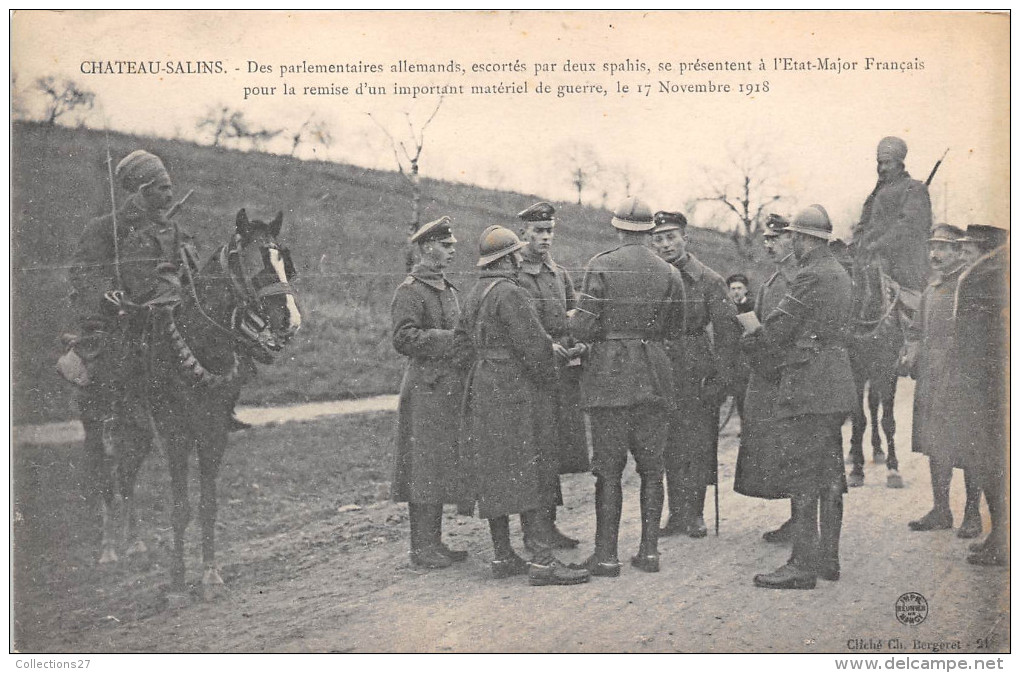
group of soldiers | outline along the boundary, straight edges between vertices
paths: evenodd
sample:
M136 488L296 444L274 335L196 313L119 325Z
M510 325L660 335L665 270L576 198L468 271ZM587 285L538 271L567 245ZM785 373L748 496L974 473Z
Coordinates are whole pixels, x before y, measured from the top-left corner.
M741 402L742 429L734 489L751 497L791 499L791 520L764 535L767 542L792 542L792 556L780 569L754 577L757 587L811 589L819 579L838 580L845 478L841 426L858 402L847 349L854 294L850 273L833 252L831 220L822 205L811 205L790 219L770 215L763 240L776 272L758 289L756 301L744 301L750 284L740 273L725 280L690 253L684 214L653 210L638 197L627 197L610 218L618 244L588 261L579 291L550 253L556 225L555 207L542 201L518 214L518 233L500 225L487 228L478 242L479 279L463 300L445 275L457 242L448 216L428 223L413 235L418 262L396 291L392 307L394 348L409 359L401 390L393 497L409 504L412 564L441 569L468 558L466 551L450 549L442 540L442 507L449 503L488 520L494 551L492 573L497 579L526 573L532 585L584 583L592 576L619 577L618 535L622 506L621 475L631 453L640 479L641 538L630 565L643 572L659 571L658 537L669 535L707 536L704 508L707 485L716 483L719 407L730 392ZM925 184L911 179L904 169L905 143L888 137L878 145L879 184L866 203L852 249L859 258L883 260L882 268L905 287L919 289L928 278L928 246L938 275L926 292L905 357L920 382L918 402L927 418L939 417L938 404L962 404L927 384L923 371L935 352L936 293L949 282L953 325L978 334L953 336L958 386L969 386L967 429L953 435L998 466L980 470L993 521L993 532L970 560L997 565L1005 556L1002 460L1005 398L999 388L1006 338L1000 312L1005 291L1002 230L974 224L967 235L945 224L930 232L931 211ZM581 564L564 564L553 552L580 544L556 528L556 510L561 503L560 474L590 470L595 475L595 551ZM931 454L935 510L911 527L921 531L952 526L946 474L956 463L939 458L916 434L927 426L915 420L915 449ZM944 247L959 248L973 246L970 270L943 268ZM516 553L511 542L509 516L519 514L527 560ZM916 235L918 212L923 223L924 203L928 214L923 236ZM944 238L952 229L961 239L947 244ZM959 316L968 311L981 315L964 321ZM668 520L660 522L668 495Z

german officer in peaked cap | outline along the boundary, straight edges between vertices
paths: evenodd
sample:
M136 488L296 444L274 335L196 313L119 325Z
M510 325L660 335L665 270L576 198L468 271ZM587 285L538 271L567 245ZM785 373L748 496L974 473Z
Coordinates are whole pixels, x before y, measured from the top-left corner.
M720 275L695 257L688 249L687 220L682 214L660 211L654 215L655 226L651 232L653 246L661 257L679 271L684 309L680 329L669 336L665 344L672 363L676 406L664 455L665 470L669 504L669 519L659 536L682 534L697 538L707 536L703 513L707 485L717 484L717 459L719 407L736 376L740 358L739 343L740 329L736 318L737 310L727 291L726 283Z
M650 207L638 197L629 197L619 204L611 220L620 241L617 246L592 258L586 268L578 305L570 317L571 334L592 346L581 379L582 403L590 415L593 446L593 472L596 477L596 536L594 553L583 565L595 575L615 577L621 572L617 549L622 502L621 477L629 453L633 454L640 477L641 543L637 554L630 559L633 566L645 572L659 571L658 537L663 501L663 459L671 413L675 408L672 367L663 343L681 322L683 282L678 271L650 250L648 237L655 225Z
M774 572L755 576L754 583L759 587L785 589L814 589L817 577L833 581L839 578L838 547L842 521L842 498L847 486L843 467L841 425L855 405L855 389L845 342L852 306L850 277L828 249L832 226L824 207L812 205L798 213L786 230L793 233L792 247L799 268L786 296L766 318L763 326L742 339L745 348L760 361L769 360L762 353L779 353L778 394L775 417L779 440L775 462L781 494L791 497L794 514L793 554L787 564ZM762 373L774 379L776 371L768 366Z
M457 290L444 274L454 256L456 242L449 217L445 216L424 225L412 235L411 242L417 246L418 261L396 291L392 303L392 343L397 352L408 357L399 397L397 441L392 496L396 502L408 502L411 534L410 553L413 566L442 569L467 558L467 551L452 550L441 541L443 503L460 503L457 431L463 386L463 372L455 339L455 331L460 315Z
M588 571L568 568L553 556L548 511L556 505L555 494L545 482L551 474L542 464L551 452L543 445L550 437L540 425L539 409L555 391L556 379L554 343L542 326L528 293L517 281L521 260L520 250L525 246L511 230L493 225L483 232L479 244L480 278L467 296L457 332L458 341L467 344L473 353L473 364L467 379L463 404L461 454L468 486L467 497L478 504L478 517L488 519L495 553L491 571L497 579L527 572L531 585L569 585L588 581ZM532 556L528 564L512 549L509 533L509 514L519 513Z
M580 358L586 347L572 338L567 328L567 311L574 308L576 301L575 289L569 273L555 262L550 254L556 222L554 206L546 202L539 202L519 213L521 239L527 245L520 250L523 260L518 277L519 284L529 292L542 326L552 339L556 353L557 384L539 407L542 418L538 425L551 436L542 446L552 452L541 461L546 475L543 481L559 505L563 503L558 474L587 471L589 467L585 430L579 396ZM556 507L551 507L549 513L552 523L549 544L555 548L577 547L578 541L563 534L555 526ZM525 538L525 546L530 547L530 541Z

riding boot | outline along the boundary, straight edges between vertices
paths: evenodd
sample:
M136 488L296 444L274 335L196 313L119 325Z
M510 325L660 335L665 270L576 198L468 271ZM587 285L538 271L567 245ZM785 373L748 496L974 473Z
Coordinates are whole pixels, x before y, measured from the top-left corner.
M523 512L519 514L525 550L532 554L538 553L538 551L552 546L547 526L545 522L547 515L547 510L536 509Z
M764 541L775 544L784 544L792 542L795 528L795 522L794 518L795 510L791 500L791 513L790 518L777 529L765 532L762 537Z
M438 550L433 541L433 522L431 509L432 505L413 503L409 503L409 514L411 534L411 549L410 554L412 565L418 567L434 569L449 567L453 562Z
M975 538L981 535L982 529L982 523L980 513L981 487L975 469L964 469L964 475L966 494L966 501L963 521L957 532L957 537L963 539Z
M707 536L707 529L704 519L704 506L707 486L703 484L691 487L687 492L687 499L686 503L687 509L687 535L692 538L703 538Z
M929 456L929 463L933 501L933 509L920 519L908 523L909 529L916 531L926 531L953 528L953 518L949 502L949 495L952 472L952 466L947 467L939 460Z
M551 524L550 533L550 541L555 549L568 549L577 547L579 544L579 540L570 537L566 535L556 527L555 522L556 522L557 508L555 505L548 508L548 517Z
M679 469L670 467L667 459L667 468L664 476L668 498L669 515L666 525L659 530L659 536L664 537L685 534L688 528L687 495Z
M991 519L991 529L989 534L983 542L976 545L972 545L970 549L974 553L967 557L968 562L972 564L998 566L1009 564L1009 516L1006 484L1002 474L995 470L984 476L982 483Z
M819 552L816 564L816 574L824 580L834 581L838 580L840 575L839 556L839 544L843 513L843 502L842 493L834 489L825 489L821 495L819 505L819 517L820 537Z
M814 589L817 581L814 560L817 556L818 538L817 522L818 514L818 494L808 495L801 494L793 497L791 501L794 510L795 532L793 543L793 554L786 564L772 573L755 575L754 582L757 587L779 589Z
M514 552L510 539L509 516L504 516L489 518L490 534L493 544L495 559L491 565L492 573L495 579L501 579L528 572L528 563Z
M468 557L468 552L463 550L455 550L451 549L442 542L442 528L443 504L431 504L424 507L427 507L425 515L429 523L429 527L432 545L441 553L448 557L451 561L456 562L466 561Z
M656 477L643 475L641 479L640 494L640 506L642 526L640 547L636 556L632 557L631 564L635 567L646 572L659 572L659 555L657 545L663 502L664 490L661 476Z
M618 538L620 519L622 508L622 489L620 478L608 478L597 474L595 492L596 520L595 553L580 564L572 564L571 568L586 569L591 575L609 577L618 577L620 573L620 564L618 558ZM661 514L661 496L660 498L660 516Z

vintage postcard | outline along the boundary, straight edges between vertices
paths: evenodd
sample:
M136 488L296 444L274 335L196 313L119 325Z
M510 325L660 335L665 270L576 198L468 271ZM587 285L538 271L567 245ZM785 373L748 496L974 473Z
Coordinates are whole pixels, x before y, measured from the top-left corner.
M926 668L945 655L974 667L998 668L1011 650L1008 503L1007 360L1009 185L1009 12L837 11L68 11L14 11L11 15L11 648L23 668L86 661L91 653L610 653L819 654L828 661L788 656L790 666ZM682 278L675 299L650 281L616 283L606 270ZM465 435L493 459L467 478L453 466L470 452ZM580 447L577 460L539 478L553 445ZM770 338L785 358L772 370L752 356ZM800 321L786 344L777 336L775 308ZM463 342L469 372L443 388ZM784 487L760 492L747 479L780 474ZM749 463L764 431L781 447ZM643 323L639 309L665 300L683 324L657 309ZM849 414L869 407L870 428L854 427ZM767 404L754 385L775 375ZM483 371L518 371L483 386ZM543 375L560 391L536 397ZM510 283L475 288L481 275ZM441 488L472 483L460 498Z

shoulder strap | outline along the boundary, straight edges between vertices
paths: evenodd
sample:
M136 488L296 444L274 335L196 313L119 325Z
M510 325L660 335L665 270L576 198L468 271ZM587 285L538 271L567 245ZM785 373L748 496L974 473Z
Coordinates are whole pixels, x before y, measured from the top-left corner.
M479 321L481 310L484 305L486 299L492 290L500 283L509 279L503 278L497 278L490 283L483 291L480 297L473 321L473 325L476 347L480 346L482 340L481 325Z

